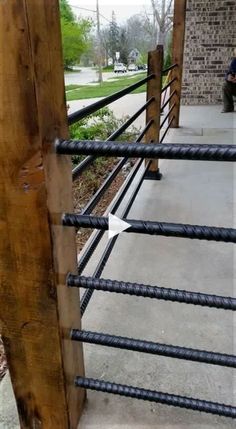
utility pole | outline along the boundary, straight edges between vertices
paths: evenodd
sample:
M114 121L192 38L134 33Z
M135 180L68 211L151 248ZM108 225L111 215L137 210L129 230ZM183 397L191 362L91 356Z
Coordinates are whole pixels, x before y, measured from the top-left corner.
M98 82L101 83L103 82L102 69L102 47L101 38L100 21L99 2L99 0L97 0L96 4L97 22L97 30L98 46L99 44L98 51L98 69L99 67L98 74Z

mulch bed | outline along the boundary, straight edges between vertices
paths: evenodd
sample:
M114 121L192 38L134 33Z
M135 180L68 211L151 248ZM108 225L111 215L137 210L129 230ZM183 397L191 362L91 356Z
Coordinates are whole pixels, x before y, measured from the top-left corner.
M100 163L94 165L77 180L73 185L73 193L74 209L76 213L80 213L83 208L102 184L108 175L112 170L119 160L112 158ZM116 195L129 171L129 168L120 172L97 206L93 211L93 214L102 215ZM81 251L84 245L93 231L89 229L81 229L77 234L77 247L78 253ZM1 337L0 338L0 381L2 380L7 370L6 356L5 356L3 344Z

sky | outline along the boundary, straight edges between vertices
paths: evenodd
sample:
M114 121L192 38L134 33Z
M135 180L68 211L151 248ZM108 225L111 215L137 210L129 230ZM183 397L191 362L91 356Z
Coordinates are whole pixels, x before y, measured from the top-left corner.
M150 10L150 0L99 0L100 13L109 20L111 19L112 12L114 9L118 23L121 23L131 16L142 12L145 7ZM96 9L96 0L69 0L69 4L72 6L76 6L94 10ZM95 13L85 11L73 8L74 13L78 13L84 17L95 17ZM101 18L101 24L106 25L107 21Z

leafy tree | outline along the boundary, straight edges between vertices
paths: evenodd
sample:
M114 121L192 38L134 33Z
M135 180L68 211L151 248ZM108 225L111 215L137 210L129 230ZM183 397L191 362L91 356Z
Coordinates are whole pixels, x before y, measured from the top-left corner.
M107 26L101 30L101 40L102 46L104 53L105 61L105 65L108 66L108 62L110 51L110 30L109 26Z
M170 67L172 63L172 39L173 35L172 31L168 34L167 39L165 52L164 63L164 69Z
M141 56L146 58L147 52L153 48L152 36L150 33L150 26L146 26L146 21L144 17L140 15L132 15L128 20L126 24L129 53L133 50L137 49Z
M125 27L122 27L120 33L120 49L119 47L120 54L120 58L122 63L127 64L128 62L128 57L130 52L129 49L127 33L127 31Z
M75 15L74 15L70 6L68 3L68 0L60 0L60 10L61 18L66 21L72 23L76 22L75 21Z
M70 7L67 0L60 0L61 22L62 40L64 63L65 68L69 68L70 66L79 62L82 54L88 49L89 45L89 36L92 25L92 23L90 20L82 19L77 20Z
M120 47L120 30L118 25L116 21L116 17L114 11L112 13L112 20L110 24L109 35L109 53L112 59L113 59L113 64L116 60L116 52L118 52Z

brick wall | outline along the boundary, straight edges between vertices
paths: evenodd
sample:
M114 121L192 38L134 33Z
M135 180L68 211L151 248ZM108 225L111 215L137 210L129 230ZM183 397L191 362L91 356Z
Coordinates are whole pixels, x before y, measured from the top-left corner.
M231 59L234 47L236 47L236 0L187 0L186 29L185 50L182 101L183 104L217 104L222 102L221 90L225 72Z

